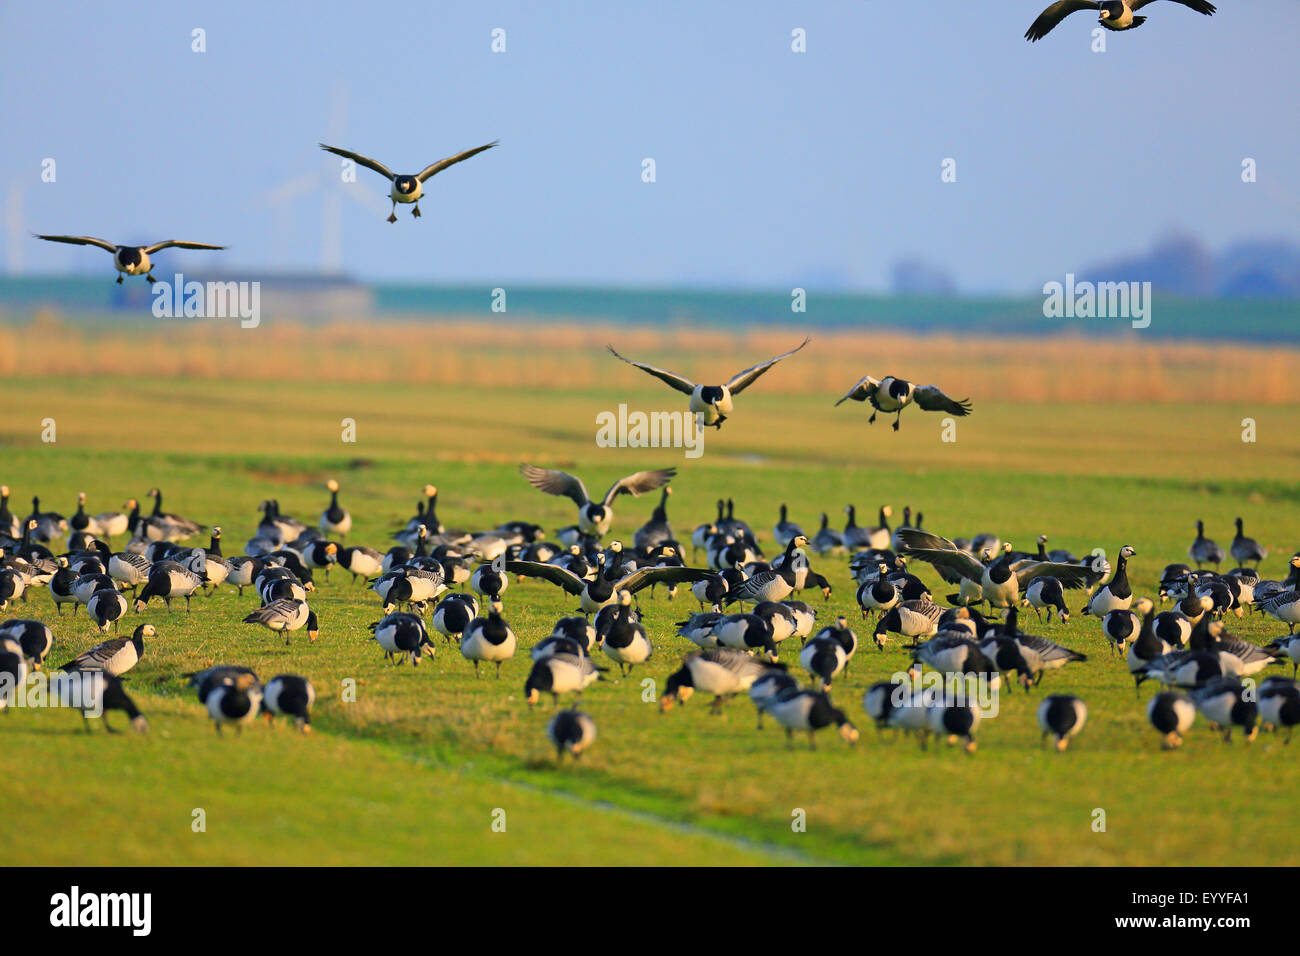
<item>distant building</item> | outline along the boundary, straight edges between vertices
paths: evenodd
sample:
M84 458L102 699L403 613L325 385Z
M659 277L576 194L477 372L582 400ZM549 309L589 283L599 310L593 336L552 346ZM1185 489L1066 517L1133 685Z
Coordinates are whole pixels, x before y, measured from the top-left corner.
M955 281L950 273L938 266L917 258L899 260L891 270L890 287L892 294L902 296L954 296L957 290Z

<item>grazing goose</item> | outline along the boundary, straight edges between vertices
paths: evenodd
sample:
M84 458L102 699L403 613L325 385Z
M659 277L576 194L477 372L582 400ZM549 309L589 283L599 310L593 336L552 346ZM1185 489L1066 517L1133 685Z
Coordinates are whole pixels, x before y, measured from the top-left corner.
M290 643L290 633L306 627L310 643L314 643L319 633L319 626L317 616L304 600L288 598L273 601L247 615L241 622L248 624L259 624L274 632L284 634L286 646Z
M424 654L434 657L434 649L423 620L419 615L402 612L388 614L380 620L369 625L374 638L385 652L385 659L399 665L408 659L412 666L418 666Z
M93 245L110 252L113 256L114 267L119 274L115 282L121 285L124 276L144 275L151 285L156 281L151 273L153 266L150 256L161 250L170 247L195 250L223 250L224 246L177 240L167 240L143 246L116 245L105 240L86 236L35 235L36 237L48 241L80 245Z
M189 672L181 675L188 679L188 686L195 688L199 702L206 706L207 698L216 687L229 684L242 675L247 675L257 679L255 672L248 668L234 665L216 665L196 672Z
M1045 36L1070 14L1080 11L1091 10L1099 11L1099 24L1106 29L1117 32L1137 28L1147 20L1146 16L1135 16L1135 12L1155 1L1153 0L1058 0L1051 4L1038 16L1025 33L1025 38L1031 42L1036 42ZM1205 15L1213 15L1217 8L1206 0L1173 0L1180 4Z
M707 605L715 610L720 609L721 603L730 588L726 577L719 573L692 583L692 593L699 604L702 612Z
M251 672L237 675L228 683L222 683L213 688L206 698L206 707L218 735L222 734L223 727L228 724L234 726L237 735L242 732L242 727L249 724L256 718L263 700L263 689Z
M577 644L583 654L590 653L597 641L595 629L591 622L584 617L575 616L558 619L553 627L551 636L571 640Z
M84 652L60 669L64 670L91 671L102 671L116 678L133 668L144 655L144 638L154 639L158 634L152 624L142 624L135 629L131 638L120 638L100 643Z
M1284 728L1287 732L1285 743L1289 743L1295 726L1300 723L1300 689L1295 682L1271 677L1260 686L1258 707L1261 724L1275 732Z
M1154 604L1145 598L1140 598L1136 612L1125 607L1116 608L1107 612L1102 619L1102 630L1110 645L1112 652L1124 653L1128 643L1136 639L1143 628L1143 615L1149 615L1154 609Z
M368 580L381 574L382 570L383 556L376 549L360 546L353 546L340 549L337 556L337 562L339 566L350 572L354 583L359 579Z
M1153 608L1149 605L1143 612L1143 620L1137 637L1127 648L1126 663L1135 680L1135 693L1138 693L1148 665L1152 662L1170 653L1174 648L1156 633L1153 624ZM1128 614L1132 612L1111 612L1117 614Z
M1293 679L1300 668L1300 635L1289 635L1275 639L1265 649L1277 653L1285 653L1293 664ZM0 624L0 636L5 632Z
M93 591L87 604L87 612L102 632L107 633L111 624L116 631L117 624L128 611L128 604L124 596L114 588L99 588Z
M756 614L736 614L718 618L711 631L712 640L719 646L737 650L757 653L761 651L769 661L776 661L779 653L775 642L770 621Z
M757 729L761 731L763 726L762 717L768 705L782 697L799 692L799 688L796 680L783 668L771 667L755 679L749 689L749 695L757 713Z
M461 655L474 663L476 677L478 677L480 663L486 661L496 664L496 678L500 678L501 664L513 656L517 647L516 636L497 610L491 609L485 618L475 618L466 629L460 641Z
M547 728L547 736L556 749L556 758L559 762L567 750L576 759L593 744L597 735L596 725L593 719L585 713L577 710L564 710L555 714L549 722Z
M700 647L706 649L718 648L719 644L715 631L716 626L727 617L719 612L704 612L690 615L687 620L675 622L678 635L683 637Z
M840 533L830 528L828 516L824 511L820 516L820 529L811 541L812 548L820 555L827 554L843 547L843 541Z
M497 605L501 603L504 592L509 587L509 576L503 571L498 571L491 562L479 565L472 573L469 582L472 589L490 604Z
M91 720L95 717L101 718L106 733L119 733L107 722L108 711L121 711L125 713L133 731L137 733L147 733L148 723L126 691L122 680L103 671L66 668L69 672L69 679L78 681L78 686L68 688L70 699L79 705L86 731L91 732Z
M206 578L206 559L196 555L185 564L170 560L162 560L152 564L145 586L137 594L134 606L136 613L142 612L152 597L162 597L169 610L172 598L181 597L185 598L187 614L191 609L191 598L203 585Z
M12 513L9 507L10 489L7 485L0 485L0 535L15 539L19 538L22 532L22 525L20 519Z
M26 590L26 581L23 575L15 569L3 568L0 572L0 611L6 610L10 602L22 598Z
M1086 662L1087 656L1043 637L1012 630L1007 635L1017 646L1025 669L1032 678L1034 684L1041 682L1042 675L1046 672L1060 669L1071 663Z
M744 652L722 648L693 653L683 658L682 667L669 676L659 703L660 713L666 712L676 703L684 704L695 691L713 695L711 711L718 714L727 699L737 694L749 692L754 682L770 672L785 673L784 666L765 663Z
M1254 562L1256 569L1262 560L1266 559L1268 554L1267 550L1263 548L1252 538L1244 536L1243 529L1243 521L1242 517L1236 517L1235 522L1236 533L1231 543L1229 551L1233 559L1237 561L1239 566L1243 566L1248 562Z
M628 589L621 589L618 595L618 609L607 631L603 636L601 647L604 653L619 664L621 677L630 674L634 666L648 660L653 652L653 646L643 625L631 617L632 594Z
M1149 678L1154 678L1162 684L1171 687L1195 688L1225 674L1224 659L1218 654L1196 651L1173 651L1152 660L1142 670L1133 672L1135 679L1140 683ZM1227 661L1231 663L1231 654Z
M283 674L272 678L264 687L262 702L270 725L276 715L290 717L298 729L303 733L311 733L310 710L316 699L314 687L308 679L297 675Z
M6 711L12 700L16 700L18 692L26 683L28 674L27 663L20 647L12 640L0 639L0 711Z
M802 529L798 524L788 520L787 504L781 503L779 510L779 519L773 530L774 539L779 547L784 548L795 537L805 535Z
M780 567L759 572L748 578L737 587L729 589L723 600L725 604L767 601L778 602L790 596L794 591L800 564L806 569L806 557L800 555L801 560L796 560L795 553L798 548L806 547L808 543L807 537L801 534L791 539L786 545Z
M813 638L806 643L800 652L799 659L801 665L813 679L816 689L829 691L834 677L844 669L849 659L842 644L832 636L819 636Z
M807 604L801 601L787 599L780 603L789 609L794 622L794 631L792 636L796 636L805 641L811 634L816 622L816 611Z
M970 414L972 407L968 400L956 401L948 397L936 385L918 386L910 382L889 375L879 381L870 376L864 376L852 389L836 402L837 406L850 399L859 402L868 401L874 410L867 423L874 424L878 411L897 415L891 429L898 432L902 409L913 403L923 411L941 411L956 416L963 417Z
M588 656L581 654L555 653L535 661L523 687L527 703L532 706L538 702L541 693L551 693L556 707L561 694L575 694L575 702L587 687L601 678L600 671Z
M1240 727L1249 743L1255 738L1258 728L1258 705L1253 686L1248 690L1239 678L1234 676L1226 676L1209 681L1206 685L1191 692L1190 696L1196 708L1210 723L1213 729L1224 731L1224 743L1230 743L1233 727Z
M1102 617L1113 610L1126 610L1132 605L1133 595L1127 576L1127 560L1137 553L1131 546L1125 545L1120 550L1112 579L1092 594L1082 610L1081 614Z
M1041 702L1037 710L1038 723L1043 732L1042 738L1045 742L1049 735L1055 737L1055 749L1059 752L1063 752L1067 749L1070 739L1079 733L1084 727L1087 717L1087 707L1080 698L1070 695L1050 695Z
M674 389L689 396L689 411L697 416L704 426L720 428L733 411L733 398L754 382L775 364L799 351L808 344L810 338L805 338L804 342L796 348L736 374L724 384L716 386L697 385L677 374L625 358L610 345L606 347L617 358L661 380Z
M1214 541L1204 536L1204 523L1201 519L1196 522L1197 535L1189 549L1189 557L1195 562L1198 569L1205 564L1214 564L1217 569L1225 559L1226 555L1222 548Z
M880 617L873 633L873 639L878 648L883 649L887 633L896 633L903 637L911 638L914 644L919 638L929 638L937 633L939 621L943 611L928 598L918 600L901 602Z
M559 471L523 464L519 470L531 485L544 493L567 497L578 506L578 530L584 535L601 538L609 531L613 517L612 505L617 495L626 493L636 497L645 492L659 489L668 483L676 474L675 468L643 471L621 478L613 484L598 503L590 499L583 483L575 476Z
M382 175L392 183L389 196L392 201L392 208L387 221L394 224L397 220L395 209L397 203L414 204L412 218L419 218L421 214L417 203L424 193L423 184L431 177L453 165L457 164L497 145L499 141L495 141L470 149L431 164L413 175L395 173L382 163L351 151L324 144L318 144L323 149Z
M352 526L352 516L340 506L338 499L340 485L336 480L330 479L325 486L331 495L330 503L320 516L318 526L322 533L329 535L339 535L341 539L346 540L346 536Z
M931 731L936 737L946 740L949 746L953 746L960 740L964 740L963 749L967 754L973 754L977 748L974 736L981 721L981 712L976 706L967 703L948 705L940 703L928 707L927 714ZM926 742L922 737L922 748Z
M863 695L862 704L864 709L873 720L879 732L889 729L901 730L906 733L917 732L923 736L929 732L928 710L922 699L913 693L913 688L906 683L891 681L883 681L872 685Z
M0 639L6 638L18 642L24 657L31 662L33 669L39 671L42 666L53 644L53 637L49 627L37 620L25 619L9 619L0 624Z
M785 692L765 702L763 709L786 729L787 741L792 745L793 734L796 730L808 732L810 749L815 749L815 734L817 730L833 725L837 726L840 737L848 744L857 743L859 733L843 712L835 707L826 692L810 690Z
M1065 602L1062 584L1056 577L1045 575L1033 579L1025 591L1025 604L1034 608L1037 615L1046 610L1046 620L1050 622L1051 612L1055 610L1062 624L1069 621L1069 613Z
M1279 661L1279 656L1270 650L1236 638L1226 632L1222 623L1205 618L1193 630L1189 638L1189 646L1192 651L1205 652L1215 655L1219 658L1225 675L1242 676L1252 676Z

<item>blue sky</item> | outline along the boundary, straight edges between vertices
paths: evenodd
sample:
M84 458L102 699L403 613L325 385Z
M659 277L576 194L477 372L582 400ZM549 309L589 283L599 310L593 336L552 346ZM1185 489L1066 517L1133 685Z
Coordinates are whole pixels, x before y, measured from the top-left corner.
M131 241L176 237L230 244L227 263L235 269L314 269L322 262L321 223L328 188L387 192L383 179L362 169L356 187L337 183L337 161L316 148L345 100L343 144L405 171L499 137L501 146L431 179L420 221L347 200L341 208L346 271L370 280L786 287L799 283L879 290L899 256L918 255L949 268L966 291L1029 291L1073 268L1140 248L1174 229L1195 233L1214 246L1253 235L1300 239L1299 3L1289 0L1224 0L1213 19L1161 2L1140 30L1107 36L1107 53L1090 51L1093 15L1075 14L1038 45L1021 38L1044 0L861 0L857 2L413 3L354 4L12 3L0 10L0 105L8 147L0 158L0 203L20 194L24 229ZM0 258L34 273L103 271L102 252L28 241L15 257L4 230ZM300 197L277 210L266 201L269 189L313 175ZM1243 157L1258 161L1258 183L1241 183ZM791 53L791 30L806 30L807 53ZM641 182L642 158L656 159L657 182ZM506 30L507 53L491 52L491 30ZM205 29L207 53L191 53L192 29ZM945 157L957 162L957 183L939 181ZM56 183L40 182L45 157L57 161Z

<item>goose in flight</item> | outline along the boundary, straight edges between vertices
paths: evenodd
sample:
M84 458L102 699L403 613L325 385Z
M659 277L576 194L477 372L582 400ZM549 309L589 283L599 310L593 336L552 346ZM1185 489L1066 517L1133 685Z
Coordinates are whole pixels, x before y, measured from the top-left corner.
M1099 24L1110 31L1123 31L1140 27L1148 17L1133 15L1156 0L1059 0L1047 7L1032 24L1024 36L1032 43L1044 37L1070 14L1085 10L1099 10ZM1204 15L1210 16L1216 12L1216 7L1205 0L1172 0Z
M522 463L519 471L533 487L547 494L567 497L578 506L578 529L584 535L600 538L609 531L613 519L612 503L619 494L624 493L634 496L663 487L677 474L674 468L638 472L620 479L613 484L603 497L597 501L591 500L581 480L571 474Z
M417 202L424 195L423 183L443 170L497 145L499 141L489 143L437 161L414 175L396 174L383 164L360 154L337 147L320 144L321 148L381 174L391 182L390 197L393 204L388 222L393 223L397 221L395 209L397 203L415 204L412 214L413 218L421 217Z
M224 246L177 240L167 240L143 246L116 245L100 238L81 236L60 236L35 234L37 238L48 241L80 245L95 245L113 254L115 268L119 274L116 283L123 284L123 275L135 276L143 274L151 285L156 282L151 273L153 266L150 256L160 250L171 247L202 250L223 250Z
M608 350L617 358L659 379L678 391L690 396L689 409L692 414L703 416L703 425L720 429L722 424L733 411L733 397L739 394L778 362L796 353L806 346L811 339L806 338L798 347L738 373L722 385L698 385L675 373L626 358L609 345Z
M875 422L877 412L894 413L896 418L892 426L894 431L898 431L901 411L911 403L925 411L942 411L959 417L969 415L972 409L969 400L956 401L950 398L935 385L919 386L905 380L890 376L877 380L870 376L864 376L852 389L836 402L837 406L850 399L860 402L868 401L875 410L868 420L869 424Z
M670 585L706 580L715 576L711 570L671 566L646 566L626 574L619 568L603 569L594 580L588 580L559 565L527 561L506 560L504 570L508 573L543 579L562 588L570 594L579 597L580 607L585 614L591 614L616 601L622 592L633 594L646 587L659 583Z

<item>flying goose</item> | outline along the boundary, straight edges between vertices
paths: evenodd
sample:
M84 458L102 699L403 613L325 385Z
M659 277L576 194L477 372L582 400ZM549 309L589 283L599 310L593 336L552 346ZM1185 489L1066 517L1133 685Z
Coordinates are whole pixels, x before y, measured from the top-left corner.
M340 484L334 479L330 479L325 486L331 495L330 504L321 514L318 524L321 531L326 534L338 534L345 542L347 533L352 529L352 517L346 510L341 507L338 500Z
M319 144L322 149L352 161L384 176L391 182L390 196L392 208L387 221L394 224L397 220L395 209L397 203L415 204L412 214L413 219L421 216L417 203L424 193L423 183L441 171L497 145L499 141L494 141L435 162L414 175L396 174L383 164L360 154L337 147Z
M1239 566L1243 566L1248 562L1254 562L1257 569L1260 562L1266 558L1268 554L1267 550L1261 547L1253 538L1245 537L1243 531L1243 520L1240 516L1235 521L1236 532L1229 549L1231 556L1237 561Z
M576 761L595 741L597 734L595 723L591 717L583 712L571 709L557 712L549 722L547 728L548 737L556 749L556 760L560 761L566 751L572 754Z
M1043 732L1042 738L1045 742L1049 735L1055 737L1055 749L1062 753L1067 747L1071 738L1079 733L1084 727L1087 717L1087 707L1081 699L1072 695L1052 695L1044 698L1037 710L1038 723Z
M296 727L303 733L310 733L310 709L316 698L314 687L308 679L297 675L283 674L272 678L265 686L263 692L263 703L268 720L268 726L272 723L274 716L278 715L292 718Z
M716 577L710 570L668 566L646 566L625 574L619 566L605 567L603 553L598 559L599 570L594 580L588 580L559 565L522 561L505 561L505 572L547 580L579 598L582 612L591 614L616 601L619 593L625 591L632 594L656 583L674 584L689 581L704 581Z
M252 612L242 619L242 623L261 624L273 632L285 634L285 645L290 643L289 633L306 627L310 642L314 644L319 632L318 620L315 612L302 600L287 598L274 601Z
M156 282L151 273L152 268L151 255L165 248L171 247L200 250L223 250L223 246L177 240L167 240L143 246L115 245L105 240L92 237L73 236L35 235L44 240L70 244L99 246L112 254L115 268L119 274L116 282L121 285L124 275L132 276L144 274L151 285Z
M720 428L733 411L733 398L754 382L776 363L796 353L808 344L810 338L806 339L796 348L736 374L724 384L715 386L697 385L677 374L626 358L608 344L607 349L617 358L646 372L664 382L674 389L690 396L689 409L692 414L702 417L703 426Z
M576 477L567 473L526 464L521 464L520 472L532 486L547 494L567 497L578 506L578 529L584 535L599 538L608 532L613 518L612 504L619 494L625 493L636 497L645 492L659 489L668 483L676 474L675 468L642 471L622 478L615 482L600 501L591 501L583 483Z
M868 401L874 410L867 423L874 423L878 412L897 415L891 429L898 432L902 409L912 403L924 411L940 411L961 417L968 416L973 408L968 400L957 401L950 398L935 385L919 386L905 380L890 376L877 380L868 375L862 378L852 389L836 402L837 406L850 399L859 402Z
M1147 17L1133 15L1155 0L1058 0L1046 8L1036 19L1025 33L1025 38L1031 42L1036 42L1045 36L1070 14L1086 10L1099 11L1099 23L1104 28L1116 32L1137 28L1145 22ZM1207 16L1215 14L1216 7L1205 0L1173 0L1178 3Z

